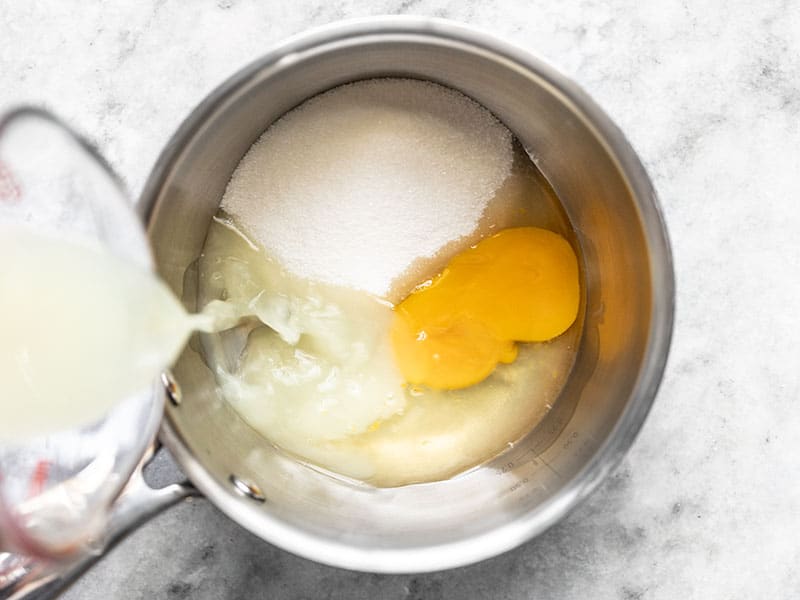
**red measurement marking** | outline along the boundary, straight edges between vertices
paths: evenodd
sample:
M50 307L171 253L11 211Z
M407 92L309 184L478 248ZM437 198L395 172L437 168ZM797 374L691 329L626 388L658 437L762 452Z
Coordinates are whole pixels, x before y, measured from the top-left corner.
M4 162L0 161L0 202L14 203L20 200L22 194L20 186L15 179L12 172Z
M29 497L33 497L38 495L44 491L44 488L48 478L50 467L50 462L46 460L40 460L36 465L30 481L28 493Z

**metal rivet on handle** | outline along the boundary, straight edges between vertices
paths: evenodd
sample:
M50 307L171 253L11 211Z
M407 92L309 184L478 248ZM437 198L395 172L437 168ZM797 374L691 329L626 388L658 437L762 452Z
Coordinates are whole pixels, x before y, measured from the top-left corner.
M182 393L180 387L169 370L161 373L161 381L164 386L169 399L174 406L179 406L182 399Z
M243 480L232 474L229 478L229 480L232 484L237 492L258 502L264 503L266 499L259 487L252 483L245 480Z

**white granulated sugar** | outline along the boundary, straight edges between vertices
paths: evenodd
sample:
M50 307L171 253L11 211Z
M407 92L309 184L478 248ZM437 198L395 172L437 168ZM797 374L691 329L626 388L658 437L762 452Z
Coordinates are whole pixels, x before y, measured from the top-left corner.
M512 170L512 134L487 110L461 93L433 83L402 79L379 79L347 84L310 99L275 122L250 149L236 169L223 197L222 208L229 213L290 271L299 276L385 295L394 279L417 258L431 256L449 242L474 231L486 205Z

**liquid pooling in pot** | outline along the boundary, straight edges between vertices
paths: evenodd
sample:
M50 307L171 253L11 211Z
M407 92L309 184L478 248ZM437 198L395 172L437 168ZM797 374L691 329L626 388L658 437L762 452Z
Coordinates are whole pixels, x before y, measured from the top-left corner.
M345 85L309 100L272 125L243 158L232 177L209 231L199 263L198 304L224 303L237 325L222 333L203 336L203 354L216 376L220 394L265 440L313 465L381 487L447 479L495 456L534 428L555 402L571 368L579 334L578 264L569 228L553 192L509 132L490 112L461 94L433 83L385 78Z

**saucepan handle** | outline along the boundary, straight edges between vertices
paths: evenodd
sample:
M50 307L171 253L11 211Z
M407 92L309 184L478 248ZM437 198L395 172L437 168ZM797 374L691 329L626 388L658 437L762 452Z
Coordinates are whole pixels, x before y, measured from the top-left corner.
M188 482L171 484L157 489L152 488L145 482L140 465L135 471L112 508L105 539L106 543L99 552L86 555L66 564L50 564L31 558L0 552L0 600L48 600L56 597L108 552L116 544L146 521L183 499L200 493Z

